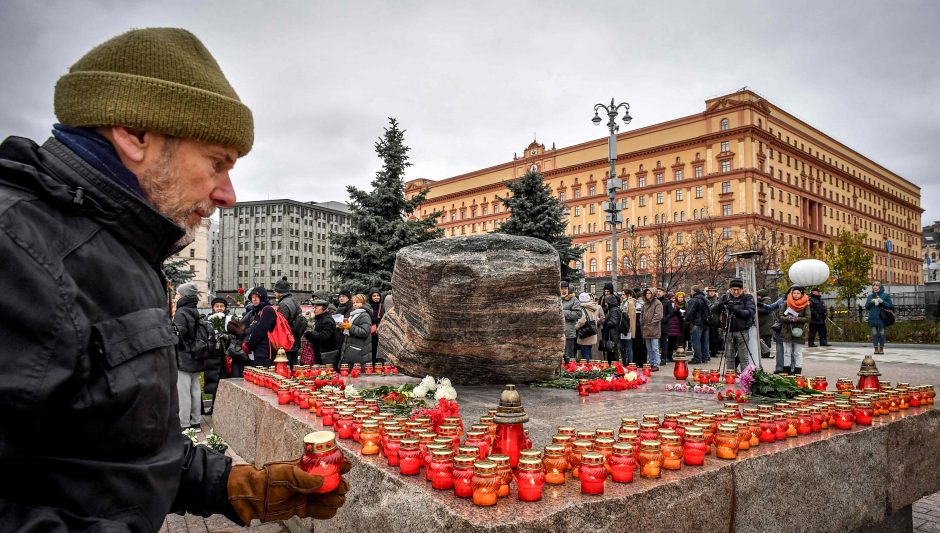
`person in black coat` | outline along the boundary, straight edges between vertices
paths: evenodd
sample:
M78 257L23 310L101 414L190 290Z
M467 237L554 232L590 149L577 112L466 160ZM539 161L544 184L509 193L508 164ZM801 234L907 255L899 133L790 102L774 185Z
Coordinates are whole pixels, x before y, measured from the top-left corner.
M317 364L336 364L339 354L336 343L336 324L329 310L329 303L324 300L317 300L313 302L314 322L312 329L308 329L304 335L313 348L314 352L314 358Z
M616 295L610 294L604 297L604 303L607 308L602 326L599 347L600 351L605 352L607 361L612 363L619 360L618 349L619 351L619 328L622 315L619 305L619 299Z
M376 288L371 288L368 294L368 304L367 308L370 312L373 326L371 339L372 347L372 351L371 360L373 364L380 362L384 363L384 359L377 357L378 340L379 342L377 326L384 316L385 312L383 305L383 298L380 290Z
M808 346L812 347L816 347L815 340L818 333L820 341L820 346L831 346L828 342L828 334L826 322L827 314L827 310L825 305L821 299L821 291L817 288L813 288L809 298L809 303L811 315L809 330Z

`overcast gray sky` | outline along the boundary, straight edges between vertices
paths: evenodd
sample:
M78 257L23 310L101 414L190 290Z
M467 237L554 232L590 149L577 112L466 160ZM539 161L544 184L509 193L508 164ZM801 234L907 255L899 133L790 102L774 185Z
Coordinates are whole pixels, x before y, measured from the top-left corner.
M923 188L924 223L940 219L940 177L935 156L940 145L940 1L681 2L440 1L338 2L161 1L157 2L0 0L0 136L15 134L44 140L53 122L52 101L54 83L87 49L132 27L177 26L191 30L205 42L256 119L256 141L252 152L239 162L233 175L239 201L286 197L304 201L347 200L346 184L367 187L379 165L372 146L391 116L400 119L414 164L407 177L439 179L505 162L533 140L565 146L604 136L604 130L591 124L593 104L614 98L630 102L634 128L702 111L706 98L746 86Z

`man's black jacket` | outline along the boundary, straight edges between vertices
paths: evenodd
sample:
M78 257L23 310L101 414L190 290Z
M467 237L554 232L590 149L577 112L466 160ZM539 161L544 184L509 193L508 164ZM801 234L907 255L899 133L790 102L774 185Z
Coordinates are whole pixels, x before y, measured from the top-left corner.
M225 485L231 461L205 447L195 447L179 430L177 390L176 336L169 316L166 286L159 266L174 250L184 231L126 188L110 180L53 138L40 147L27 139L10 137L0 147L0 293L9 304L0 323L0 397L4 403L0 431L0 531L158 531L167 513L187 511L199 514L230 511Z

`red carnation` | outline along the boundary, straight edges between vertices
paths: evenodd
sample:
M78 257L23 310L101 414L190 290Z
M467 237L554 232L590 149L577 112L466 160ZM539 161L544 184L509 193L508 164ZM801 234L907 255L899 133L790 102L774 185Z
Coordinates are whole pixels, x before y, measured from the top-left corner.
M244 294L245 292L244 288L240 287L238 289L238 293L240 294Z

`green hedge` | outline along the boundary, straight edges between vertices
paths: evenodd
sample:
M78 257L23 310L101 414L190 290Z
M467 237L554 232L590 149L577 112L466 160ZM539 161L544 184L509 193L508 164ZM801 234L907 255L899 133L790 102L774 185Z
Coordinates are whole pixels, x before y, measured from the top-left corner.
M887 341L904 344L931 344L940 343L940 324L932 321L900 321L887 328L886 333ZM867 324L837 319L836 323L843 329L842 333L830 323L827 328L830 340L838 342L869 342L871 338L871 330Z

